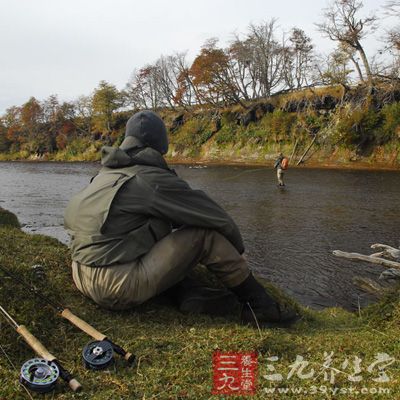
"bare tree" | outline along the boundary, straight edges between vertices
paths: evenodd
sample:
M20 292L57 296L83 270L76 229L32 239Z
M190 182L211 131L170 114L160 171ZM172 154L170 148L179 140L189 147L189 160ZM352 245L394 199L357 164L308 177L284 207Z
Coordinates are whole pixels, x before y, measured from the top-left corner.
M158 82L160 95L166 104L168 104L174 110L176 105L175 98L178 84L177 83L177 77L179 73L176 68L175 56L162 56L155 62L155 71L157 82Z
M177 89L175 95L175 100L178 104L186 109L189 106L193 105L194 103L195 94L189 73L189 66L186 57L186 53L176 53L174 60L174 70L176 71Z
M400 75L400 24L398 24L386 32L386 36L384 39L386 45L384 50L390 53L393 57L391 65L389 67L389 75L393 78L398 79ZM390 17L400 18L400 0L388 0L384 6L385 14Z
M160 101L174 109L177 106L181 106L185 108L191 105L193 94L189 79L188 81L188 72L189 68L186 59L186 53L177 53L167 56L161 56L154 64L156 68L155 70L158 86Z
M125 89L126 103L136 109L158 109L162 104L162 96L160 93L160 88L158 82L158 78L157 67L153 64L147 64L146 66L134 71L131 78L127 84Z
M372 16L361 18L358 15L363 6L362 1L356 0L335 0L324 11L325 22L316 24L319 30L333 41L337 41L342 44L355 50L359 55L362 61L370 90L373 86L373 79L369 61L362 45L361 41L367 34L375 29L376 16Z
M312 71L314 61L313 46L311 42L311 38L307 36L303 30L296 27L292 29L289 39L290 45L282 45L282 51L284 55L284 61L283 65L285 76L285 80L289 89L300 89L301 87L308 86L308 81Z
M326 85L340 85L343 89L342 99L345 95L350 89L351 77L352 70L349 65L350 61L348 53L339 45L333 52L326 57L326 59L321 59L316 65L319 71L320 76L321 84Z
M388 14L391 15L399 17L400 15L400 0L389 0L385 3L384 7Z
M284 53L283 48L275 38L275 28L276 20L274 19L259 25L251 24L249 28L248 41L252 54L252 58L249 65L252 82L253 97L259 98L262 97L270 97L273 92L283 83L282 65L284 60Z
M249 39L241 40L238 35L235 35L234 39L226 50L229 60L228 67L232 82L235 86L239 96L245 100L250 100L254 94L250 90L252 83L252 79L250 69L251 68L252 54L251 46L249 44Z

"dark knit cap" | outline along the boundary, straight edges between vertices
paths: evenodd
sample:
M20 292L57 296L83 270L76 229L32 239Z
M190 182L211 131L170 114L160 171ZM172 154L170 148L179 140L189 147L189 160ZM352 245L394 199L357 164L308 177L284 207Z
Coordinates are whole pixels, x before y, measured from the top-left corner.
M134 145L141 145L144 147L150 147L158 151L162 154L166 154L168 150L168 139L165 125L162 119L155 113L146 109L145 111L141 111L133 115L127 122L125 134L125 138L120 147L123 150L129 149Z

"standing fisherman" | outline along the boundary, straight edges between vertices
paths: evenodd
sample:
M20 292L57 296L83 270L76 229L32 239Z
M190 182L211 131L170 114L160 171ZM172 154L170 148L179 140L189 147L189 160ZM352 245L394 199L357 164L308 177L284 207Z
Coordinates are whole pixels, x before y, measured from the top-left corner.
M243 256L245 250L240 232L232 218L216 203L202 191L193 189L170 169L163 158L168 149L168 140L165 125L158 115L150 111L140 111L127 121L125 138L119 148L105 146L102 150L102 168L87 187L70 200L65 213L65 225L71 237L72 271L74 281L78 289L101 306L110 309L126 309L138 305L168 289L177 294L181 311L202 312L212 311L222 305L232 307L237 298L242 305L241 318L242 322L256 325L255 318L260 325L272 323L286 325L298 318L293 310L278 303L252 275ZM185 278L196 264L203 264L215 275L228 290L222 291L188 286Z
M277 175L278 185L280 187L284 187L285 185L283 178L284 174L284 170L286 170L288 166L288 159L282 154L284 153L279 153L279 155L275 162L274 167L277 171Z

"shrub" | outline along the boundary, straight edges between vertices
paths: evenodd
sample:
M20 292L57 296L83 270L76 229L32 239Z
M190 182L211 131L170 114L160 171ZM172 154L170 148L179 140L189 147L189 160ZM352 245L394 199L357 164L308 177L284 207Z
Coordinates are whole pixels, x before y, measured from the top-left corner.
M178 150L182 150L186 147L193 147L197 149L211 138L213 134L210 123L210 119L197 118L193 118L185 123L179 131L179 133L174 140L174 142Z
M237 133L238 126L233 124L224 124L220 130L216 133L215 139L216 143L220 145L224 144L233 143L235 142L238 136Z
M383 117L383 123L381 128L377 132L377 144L383 144L397 137L400 138L400 103L397 102L392 104L388 104L383 107L381 113Z
M271 139L276 142L283 141L290 138L293 129L296 122L297 117L297 113L290 113L280 110L276 110L272 113L268 113L260 120L260 128L264 130L266 137Z
M246 142L259 144L260 143L266 143L268 137L265 131L266 130L261 129L257 124L251 123L246 129L241 132L240 136L244 145Z
M11 212L0 207L0 226L5 226L20 227L20 224L16 215Z
M69 143L65 149L67 154L71 156L75 156L79 155L83 153L89 148L92 143L91 142L88 138L77 138L70 143Z
M376 142L376 133L382 122L382 118L380 113L371 108L362 107L349 111L348 110L342 111L339 115L339 120L336 127L336 132L338 136L343 142L343 144L351 147L355 147L362 149Z

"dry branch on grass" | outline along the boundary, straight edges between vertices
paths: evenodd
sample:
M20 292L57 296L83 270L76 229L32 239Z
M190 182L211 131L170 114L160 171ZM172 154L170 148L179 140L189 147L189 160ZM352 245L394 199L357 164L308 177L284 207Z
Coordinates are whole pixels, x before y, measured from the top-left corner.
M400 250L388 245L376 243L370 246L374 249L382 250L369 255L351 252L345 252L338 250L333 250L333 255L355 261L363 261L387 267L389 268L382 272L379 279L385 281L400 281L400 262L394 260L400 260ZM388 289L369 279L360 277L355 277L353 282L363 290L378 296L381 296Z

